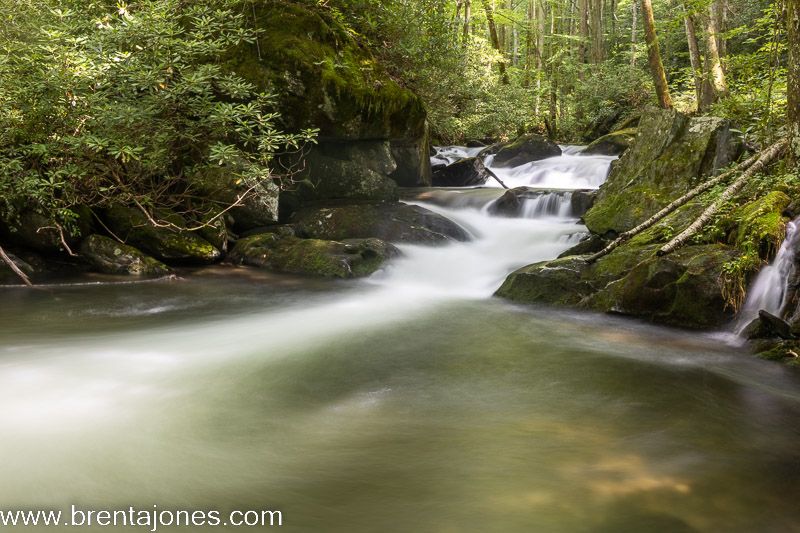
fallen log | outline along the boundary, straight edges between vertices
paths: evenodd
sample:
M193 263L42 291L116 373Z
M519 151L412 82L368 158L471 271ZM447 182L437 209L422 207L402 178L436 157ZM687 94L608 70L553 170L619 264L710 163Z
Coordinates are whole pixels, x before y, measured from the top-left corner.
M475 167L478 172L482 174L486 174L491 177L499 183L503 188L508 190L509 188L496 174L487 167L485 165L483 161L480 157L476 157L475 162Z
M752 176L762 170L782 154L788 145L788 139L782 139L762 152L755 163L728 186L718 198L687 228L658 250L657 255L662 256L670 253L680 247L690 239L710 221L724 204L733 198Z
M613 241L601 250L586 258L587 263L594 262L610 253L626 241L651 227L696 197L728 179L738 172L746 170L758 160L760 154L756 154L730 170L712 178L691 190L679 198L675 200L646 220L632 229L622 233Z

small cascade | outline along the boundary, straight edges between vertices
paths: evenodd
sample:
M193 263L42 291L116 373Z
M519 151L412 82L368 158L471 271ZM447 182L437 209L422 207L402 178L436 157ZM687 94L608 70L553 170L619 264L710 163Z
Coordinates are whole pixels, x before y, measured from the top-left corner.
M800 217L787 224L787 230L786 237L772 263L761 270L748 291L746 302L740 312L737 329L740 333L747 324L758 316L759 311L762 310L779 317L785 313L789 297L789 282L795 271L796 250L800 242Z
M614 156L590 155L582 155L581 151L586 147L570 147L562 155L531 162L514 167L506 168L493 166L494 156L486 156L485 163L508 187L531 186L541 188L565 189L574 188L596 189L605 182L612 162L618 157Z
M564 218L569 218L573 217L572 197L572 192L568 191L551 192L543 193L533 198L527 198L522 201L521 218L527 218L555 217Z
M431 158L431 164L433 167L440 166L446 166L466 158L478 156L477 155L487 147L484 147L443 146L445 147L434 147L435 153Z

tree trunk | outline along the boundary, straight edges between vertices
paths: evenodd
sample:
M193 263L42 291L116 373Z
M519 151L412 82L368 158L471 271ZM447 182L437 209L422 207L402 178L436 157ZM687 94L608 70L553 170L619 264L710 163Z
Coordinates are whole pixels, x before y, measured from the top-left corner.
M596 64L601 63L604 59L604 44L603 39L604 35L603 20L604 0L591 0L591 40L592 62Z
M787 28L788 53L787 96L787 113L789 138L790 144L789 157L790 163L795 165L800 164L800 0L787 0L787 18L786 22Z
M727 87L718 47L719 29L717 25L717 18L715 14L715 3L709 7L709 12L707 17L706 46L706 59L708 79L710 83L710 88L713 92L709 97L712 102L716 102L720 98L727 95Z
M655 27L655 22L651 0L642 0L642 8L643 20L648 51L648 60L650 69L653 79L660 107L667 109L672 108L672 103L660 53Z
M26 285L31 286L33 285L28 277L16 264L6 253L2 247L0 247L0 261L4 262Z
M494 18L493 9L490 0L482 0L483 5L487 19L492 46L501 56L499 63L499 69L502 83L505 85L509 84L505 61L503 57L503 50L500 43L498 35L497 28Z
M463 41L465 44L469 41L471 18L471 0L464 0L464 14L463 37Z
M701 60L693 16L686 5L684 3L685 15L685 24L689 51L690 61L693 73L695 88L697 110L700 111L703 107L703 77Z
M636 57L637 35L637 2L632 0L631 5L631 15L632 19L631 30L631 67L636 67Z
M578 62L583 64L587 63L587 44L589 40L588 11L588 0L577 0L579 37L578 56Z

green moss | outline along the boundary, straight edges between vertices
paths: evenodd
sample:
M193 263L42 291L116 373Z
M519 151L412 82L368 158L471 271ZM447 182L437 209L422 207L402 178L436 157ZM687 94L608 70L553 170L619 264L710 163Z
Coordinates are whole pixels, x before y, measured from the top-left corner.
M283 114L289 126L296 129L313 126L320 127L322 136L358 138L380 137L389 138L419 137L423 134L426 114L422 101L412 92L400 86L392 80L367 49L358 44L348 30L322 10L290 1L267 0L256 9L257 26L262 32L258 45L240 49L230 55L227 66L261 89L274 90L280 95Z
M744 249L750 246L759 251L765 259L771 258L777 251L785 236L786 219L782 216L784 211L792 200L782 191L772 191L764 197L752 201L735 210L731 215L736 227L734 243L737 248Z

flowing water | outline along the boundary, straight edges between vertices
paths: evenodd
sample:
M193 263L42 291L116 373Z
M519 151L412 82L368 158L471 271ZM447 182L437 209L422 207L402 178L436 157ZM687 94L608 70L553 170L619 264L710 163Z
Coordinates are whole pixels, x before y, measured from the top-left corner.
M800 232L798 226L800 219L787 223L786 237L772 263L761 270L749 288L746 301L741 310L738 325L740 330L748 325L748 323L757 317L760 310L764 310L776 316L782 316L788 303L789 289L788 284L795 268L796 249L800 243Z
M527 263L554 257L582 237L583 227L563 210L531 210L517 218L491 216L489 207L504 191L496 189L415 192L412 197L469 229L474 240L440 247L402 246L404 256L367 280L343 283L273 275L250 269L209 268L170 282L58 286L36 291L5 289L0 314L0 450L3 460L0 505L6 508L64 508L76 502L86 508L280 509L288 531L556 532L800 532L800 376L790 369L738 353L707 336L652 327L620 318L509 304L490 297L509 271ZM580 188L608 162L567 154L579 168L572 183L559 176L560 189Z

